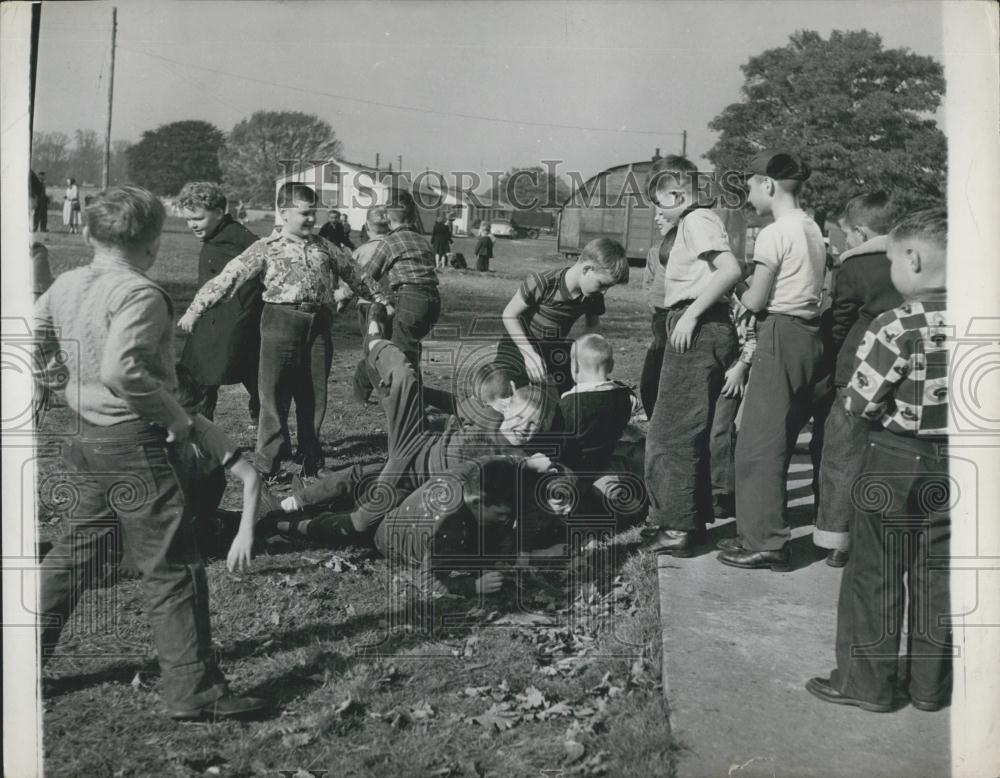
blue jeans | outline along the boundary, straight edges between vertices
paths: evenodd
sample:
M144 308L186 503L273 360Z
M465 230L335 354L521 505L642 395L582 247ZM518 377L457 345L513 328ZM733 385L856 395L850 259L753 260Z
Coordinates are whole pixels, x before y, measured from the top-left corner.
M682 354L670 345L668 336L688 306L676 306L668 311L665 323L665 348L655 408L647 433L645 465L645 479L650 502L649 516L653 524L665 529L690 532L712 519L712 484L709 439L725 372L735 359L737 352L737 337L726 304L718 304L704 312L700 318L689 349Z
M843 694L878 704L891 704L896 686L906 687L913 698L926 702L949 703L952 686L952 630L947 620L950 609L949 570L950 542L950 481L947 461L939 453L939 444L878 430L871 431L865 454L858 489L859 500L850 524L851 555L843 573L838 606L836 647L837 668L831 676L831 684ZM900 641L903 630L904 603L909 596L906 663L908 677L898 679Z
M261 321L261 351L259 385L261 407L256 450L257 466L263 473L274 473L280 468L282 449L290 450L290 437L287 421L292 401L295 401L299 452L316 468L323 465L323 455L319 432L325 417L327 401L327 381L332 361L332 339L329 316L325 309L310 311L296 306L265 303Z
M835 400L825 423L821 463L819 473L820 486L817 513L813 538L817 546L830 549L847 550L849 545L849 525L854 512L854 501L852 497L854 486L863 472L864 459L861 453L866 450L871 425L867 420L849 415L844 407L845 387L837 387Z
M82 594L95 583L103 565L114 552L114 537L118 521L123 526L126 549L142 574L146 610L162 673L164 702L171 711L187 711L207 704L224 695L227 685L212 656L207 579L196 546L194 529L170 446L165 443L164 431L141 420L99 428L81 420L82 431L64 450L64 468L52 490L64 488L75 502L64 533L42 562L40 609L42 656L49 657Z
M666 321L668 313L667 309L656 307L653 311L651 318L652 340L645 355L640 378L639 391L640 397L647 419L651 419L654 411L660 377L662 369L663 357L666 346Z

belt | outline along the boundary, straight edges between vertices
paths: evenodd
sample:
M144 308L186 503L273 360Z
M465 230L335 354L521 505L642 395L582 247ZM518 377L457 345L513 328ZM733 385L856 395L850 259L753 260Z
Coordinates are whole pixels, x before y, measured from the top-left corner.
M279 305L292 308L309 313L317 313L324 308L321 304L309 302L281 302L277 303L270 303L274 305Z

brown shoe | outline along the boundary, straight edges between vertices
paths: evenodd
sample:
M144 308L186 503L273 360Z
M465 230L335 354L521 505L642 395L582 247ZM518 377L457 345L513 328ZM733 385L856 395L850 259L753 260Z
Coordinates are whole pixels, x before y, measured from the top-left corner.
M805 687L808 692L822 701L835 704L857 707L869 712L882 713L892 712L901 706L897 704L884 704L874 703L844 695L832 686L827 679L815 677L807 682Z

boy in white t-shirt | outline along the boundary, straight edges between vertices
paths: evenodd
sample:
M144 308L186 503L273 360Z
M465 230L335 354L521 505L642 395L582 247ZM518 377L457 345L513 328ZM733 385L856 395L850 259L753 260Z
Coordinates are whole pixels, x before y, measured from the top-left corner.
M760 151L750 163L749 200L759 215L772 214L774 223L764 228L757 237L753 261L755 266L750 285L740 284L736 290L742 304L758 316L757 341L735 454L737 539L720 542L720 561L730 566L786 571L790 569L789 549L790 531L785 515L787 493L786 476L798 434L811 415L813 392L823 351L820 327L821 301L827 251L817 223L799 207L799 193L811 170L799 157L784 151Z
M732 251L722 219L708 207L715 203L698 201L697 168L685 158L674 158L673 165L657 174L657 180L651 182L658 218L678 226L664 269L663 308L665 312L665 346L656 399L646 438L645 479L650 503L647 527L643 533L647 550L682 557L692 556L695 536L713 518L709 438L716 404L724 382L725 372L735 360L738 348L735 329L729 314L728 295L743 272Z

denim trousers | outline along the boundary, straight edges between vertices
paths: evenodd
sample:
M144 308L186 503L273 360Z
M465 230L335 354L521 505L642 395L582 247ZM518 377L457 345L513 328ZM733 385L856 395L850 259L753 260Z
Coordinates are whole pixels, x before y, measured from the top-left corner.
M738 531L745 548L752 551L781 549L790 539L791 531L786 519L787 473L799 433L808 421L816 406L814 395L817 372L820 368L823 348L818 319L806 320L791 316L770 313L758 318L757 345L743 403L742 420L735 451L736 483L736 512Z
M115 553L116 529L120 521L127 551L143 575L145 606L161 670L163 699L170 711L187 711L208 704L226 693L227 683L215 663L211 647L207 580L196 546L193 524L171 447L166 443L164 431L138 419L103 428L81 421L82 431L64 447L64 471L52 489L64 489L71 500L65 532L46 556L41 567L40 623L43 658L50 655L83 593L95 583L105 564Z
M282 450L290 450L290 435L287 422L292 400L295 402L299 453L318 467L323 465L323 454L319 434L325 416L327 403L327 381L332 361L332 338L329 314L322 308L315 312L309 312L292 305L265 303L261 321L261 354L259 374L259 387L261 408L256 449L257 466L263 473L274 473L280 468Z
M649 516L652 523L664 529L691 531L712 520L712 484L709 440L725 372L737 356L737 337L726 304L718 304L704 312L700 318L689 349L682 354L670 345L668 337L688 306L676 306L668 311L665 324L665 347L656 403L647 433L645 463L645 479L650 502Z
M668 309L655 307L651 317L652 340L645 355L640 377L639 391L640 397L647 419L651 419L655 406L663 360L664 351L667 343L666 324Z
M816 520L813 537L815 545L830 549L847 550L849 546L849 525L855 509L855 502L852 496L854 487L863 472L864 457L860 453L866 450L871 425L867 420L849 415L844 406L846 388L838 386L834 400L825 424L819 475L820 486Z
M879 704L891 704L896 686L907 688L913 698L926 702L948 703L952 686L952 630L947 618L950 612L949 570L951 481L946 460L939 452L944 440L932 442L872 429L866 446L862 474L855 485L856 507L850 523L851 554L842 576L838 608L836 647L837 667L831 677L831 685L846 695ZM903 678L899 678L899 653L905 603L908 597L908 641Z
M441 301L437 286L402 284L395 291L395 312L392 319L392 333L391 340L405 356L414 369L419 373L421 349L421 340L430 333L432 327L438 321L441 311Z
M719 395L716 403L709 440L711 481L713 509L717 518L732 516L735 509L735 465L736 419L742 399L740 396L732 398Z

